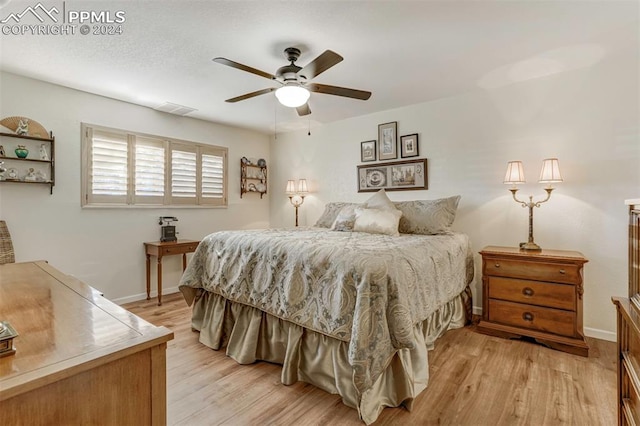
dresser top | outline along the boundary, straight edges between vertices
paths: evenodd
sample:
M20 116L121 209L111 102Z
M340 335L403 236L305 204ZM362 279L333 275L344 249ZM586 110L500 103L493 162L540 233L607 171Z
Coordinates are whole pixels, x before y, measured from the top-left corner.
M46 382L48 376L57 375L80 368L81 364L90 362L94 365L121 358L127 353L135 352L173 339L173 333L164 327L156 327L104 298L100 292L70 276L62 273L44 261L0 265L0 319L9 322L19 335L14 340L15 354L0 358L0 401L19 392L24 387L35 387L35 383Z
M560 259L565 259L574 261L589 262L582 253L575 251L558 250L548 249L543 249L540 251L536 251L524 250L517 247L487 246L482 249L483 250L479 253L483 255L487 254L506 255L517 257Z

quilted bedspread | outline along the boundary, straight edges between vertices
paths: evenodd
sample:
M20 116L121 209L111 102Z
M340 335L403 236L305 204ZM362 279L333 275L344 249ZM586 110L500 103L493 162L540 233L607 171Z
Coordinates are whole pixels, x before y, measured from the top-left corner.
M186 294L200 288L218 294L231 301L252 306L280 318L349 343L349 360L354 372L354 386L361 393L369 388L398 349L414 347L413 327L428 317L442 305L461 293L473 277L473 263L468 236L456 232L448 235L408 235L392 236L353 232L339 232L310 227L306 228L216 232L203 239L181 279L180 289Z

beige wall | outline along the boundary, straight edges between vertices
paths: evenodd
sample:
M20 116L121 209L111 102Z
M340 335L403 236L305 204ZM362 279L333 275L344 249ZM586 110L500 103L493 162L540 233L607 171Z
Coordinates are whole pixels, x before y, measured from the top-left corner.
M180 222L176 223L180 238L199 239L211 232L226 229L264 228L269 226L269 196L239 198L239 159L243 156L269 159L269 140L267 136L249 131L159 112L146 108L6 73L0 73L0 117L17 115L30 117L54 132L56 140L56 183L52 196L47 187L38 185L0 185L0 217L8 221L18 262L44 258L57 268L101 290L109 298L121 302L137 299L145 294L145 258L142 242L159 240L158 217L162 215L178 216ZM82 209L80 203L80 122L229 147L229 207L225 209L187 208ZM164 287L174 292L181 272L181 256L171 256L164 259Z
M355 118L312 129L312 136L302 132L282 134L272 141L271 220L273 226L292 226L293 210L284 193L286 179L306 177L313 191L300 209L301 224L314 224L327 201L365 201L369 195L357 192L356 167L360 162L360 142L377 138L377 124L398 121L399 135L419 133L421 156L428 158L429 190L390 192L391 200L430 199L457 194L463 195L454 228L470 235L476 252L486 245L516 245L528 237L528 211L514 202L502 181L508 160L523 160L528 184L521 187L520 196L534 195L537 201L546 194L537 182L542 159L558 156L565 182L558 185L549 202L535 209L535 239L542 247L580 251L590 260L585 269L584 320L587 334L615 340L615 312L610 300L611 295L625 295L627 291L626 210L623 200L640 196L640 170L638 58L635 51L630 54L609 54L596 66L460 96ZM480 259L476 254L475 307L481 308Z

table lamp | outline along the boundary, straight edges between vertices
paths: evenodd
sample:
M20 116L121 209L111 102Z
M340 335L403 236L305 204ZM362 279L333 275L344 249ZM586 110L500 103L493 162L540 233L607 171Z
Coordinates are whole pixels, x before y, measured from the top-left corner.
M540 174L539 183L548 184L544 189L547 193L546 199L535 202L533 200L533 196L529 196L529 202L519 200L516 195L518 189L516 185L525 183L522 161L512 161L508 162L507 169L503 184L512 184L513 186L510 190L515 201L525 207L529 207L529 231L528 242L519 244L521 249L533 251L540 251L541 247L534 242L533 231L533 207L539 207L543 203L549 200L553 190L552 183L563 182L559 168L559 163L557 158L548 158L543 161L542 168Z

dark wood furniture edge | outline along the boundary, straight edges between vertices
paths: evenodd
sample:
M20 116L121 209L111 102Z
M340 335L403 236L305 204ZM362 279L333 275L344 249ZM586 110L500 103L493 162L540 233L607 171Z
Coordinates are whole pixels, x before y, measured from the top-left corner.
M581 356L588 357L589 347L584 339L577 339L540 332L533 330L525 329L481 320L477 326L477 331L486 334L506 338L514 338L529 337L533 339L537 342L549 347L555 349Z

